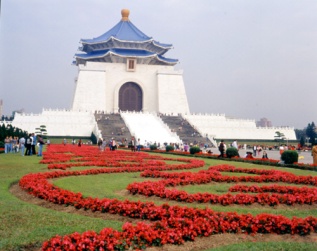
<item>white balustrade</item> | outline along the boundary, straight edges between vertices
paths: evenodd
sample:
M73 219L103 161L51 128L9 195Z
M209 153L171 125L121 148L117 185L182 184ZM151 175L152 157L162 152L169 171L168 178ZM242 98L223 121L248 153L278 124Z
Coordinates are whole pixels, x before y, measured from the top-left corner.
M256 127L255 120L239 119L226 117L224 114L198 115L194 115L192 114L188 115L184 114L183 116L200 134L205 135L214 135L215 138L222 139L244 139L273 140L276 133L274 132L279 131L285 135L285 137L291 140L295 140L296 138L294 128L284 127L272 127L268 128Z

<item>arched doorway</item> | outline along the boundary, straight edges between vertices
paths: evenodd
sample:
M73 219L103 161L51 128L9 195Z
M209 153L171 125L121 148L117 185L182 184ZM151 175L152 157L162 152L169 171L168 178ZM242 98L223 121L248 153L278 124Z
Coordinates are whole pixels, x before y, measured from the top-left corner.
M119 110L122 111L141 111L142 109L142 91L140 87L140 86L133 82L128 82L121 86L121 87L119 91Z

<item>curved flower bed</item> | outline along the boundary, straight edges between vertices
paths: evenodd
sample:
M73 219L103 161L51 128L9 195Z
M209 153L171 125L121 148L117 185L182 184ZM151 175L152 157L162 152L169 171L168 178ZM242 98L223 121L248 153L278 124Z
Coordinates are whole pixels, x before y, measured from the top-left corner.
M84 166L93 163L99 163L99 158L106 158L105 163L111 163L120 162L120 167L116 166L78 171L58 171L43 173L29 174L23 177L19 183L22 188L33 195L54 203L72 206L89 210L122 215L128 217L153 221L153 223L147 224L141 222L136 225L125 223L121 232L106 228L99 233L88 231L82 234L76 233L65 236L56 236L43 244L42 250L115 250L140 249L150 246L159 246L167 243L180 244L188 240L193 240L198 236L207 236L220 233L262 233L293 234L306 235L312 232L317 232L317 218L311 217L290 219L283 216L264 214L253 216L249 214L225 213L215 212L209 209L196 209L165 204L160 206L147 202L120 201L115 199L84 198L81 193L75 193L57 187L50 183L49 179L69 176L73 176L120 172L138 172L148 170L144 175L158 175L171 176L175 178L168 178L163 184L192 184L186 179L187 175L192 178L196 176L191 173L171 173L157 172L160 171L202 167L204 165L204 161L184 159L176 159L183 164L161 164L175 159L154 157L160 161L156 165L152 157L144 153L130 153L123 151L99 153L96 148L90 147L77 148L67 147L60 149L50 146L49 153L44 156L44 162L52 158L60 164L80 163ZM202 177L225 177L220 174L219 170L236 170L229 166L218 166L201 173ZM276 174L269 171L260 171L259 177L265 176L271 180ZM221 182L234 182L236 177L228 177ZM311 183L315 180L303 177L301 181ZM281 176L288 177L286 173L282 173ZM154 165L146 165L147 161ZM50 152L55 153L53 158ZM112 157L117 158L111 162ZM83 161L79 163L80 157ZM87 155L89 158L83 157Z
M145 171L140 175L144 177L163 178L166 180L154 182L150 181L129 184L127 188L132 194L141 194L147 196L156 196L173 200L187 202L191 203L196 202L226 205L235 204L242 204L247 205L255 203L273 206L280 204L285 204L289 205L298 204L307 204L311 205L317 203L317 188L309 188L305 187L301 188L282 186L257 187L255 186L250 187L237 185L230 188L229 192L248 192L259 193L255 195L243 194L233 194L229 193L221 195L206 193L188 194L187 192L174 189L168 189L168 187L173 187L181 185L198 184L203 184L213 182L224 182L228 183L245 182L254 182L258 183L269 182L282 182L317 186L317 177L307 176L298 176L285 172L274 170L242 169L227 165L220 165L218 166L210 167L208 171L201 171L197 173L184 172L182 173L170 173L154 171ZM242 176L238 177L226 176L221 175L220 171L245 173L254 174L258 174L255 176Z

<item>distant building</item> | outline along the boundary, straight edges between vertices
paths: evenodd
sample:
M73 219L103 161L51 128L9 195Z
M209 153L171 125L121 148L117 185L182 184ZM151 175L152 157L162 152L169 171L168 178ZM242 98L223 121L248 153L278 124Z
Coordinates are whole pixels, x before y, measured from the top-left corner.
M261 118L260 121L257 121L256 124L257 127L272 127L272 122L266 118Z

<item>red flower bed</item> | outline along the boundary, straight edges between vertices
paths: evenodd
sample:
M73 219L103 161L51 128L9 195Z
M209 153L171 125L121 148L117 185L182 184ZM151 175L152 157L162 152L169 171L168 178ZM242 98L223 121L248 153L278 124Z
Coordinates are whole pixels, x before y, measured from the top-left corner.
M282 234L286 233L304 235L317 231L317 218L309 217L303 219L295 218L289 219L283 216L264 214L253 216L249 214L225 213L220 213L207 209L196 209L165 204L160 206L147 202L120 201L115 199L84 198L81 193L75 193L57 187L50 183L48 179L70 176L88 175L101 173L150 171L144 172L143 176L166 178L160 183L154 181L156 188L150 185L148 189L154 191L163 183L162 194L169 194L165 187L186 184L194 184L198 182L210 182L210 179L215 179L219 182L233 182L245 180L261 180L265 182L273 180L285 180L289 179L300 184L316 184L316 179L304 176L300 178L294 175L290 175L284 172L260 170L248 170L225 166L212 167L207 171L196 173L166 173L157 171L196 168L204 165L203 161L192 159L177 159L182 164L166 164L165 161L174 159L153 157L143 153L129 153L125 151L107 152L99 152L96 147L67 147L51 145L44 157L44 162L54 164L49 159L53 159L61 164L75 164L101 166L100 160L105 162L104 168L91 169L82 171L58 171L25 175L19 182L20 186L31 194L40 198L54 203L68 205L89 210L122 215L128 217L153 221L151 224L139 223L135 226L129 223L124 224L122 232L106 228L99 233L90 231L80 234L76 233L65 236L56 236L43 244L42 250L112 250L141 249L147 246L159 246L167 243L180 244L188 240L193 240L198 236L207 236L220 233L273 233ZM233 177L222 176L219 171L246 172L257 174L257 176ZM143 183L129 184L129 188L135 185L143 186ZM152 184L145 181L145 185ZM160 159L156 163L155 159ZM179 196L181 200L183 195ZM110 167L106 166L110 163Z
M243 186L235 186L229 189L230 192L249 192L260 193L255 195L243 194L233 194L229 193L221 195L206 193L188 194L187 192L174 189L168 189L168 187L173 187L181 185L198 184L203 184L213 182L224 182L228 183L243 182L255 182L259 183L268 182L283 182L299 184L317 185L317 177L307 176L298 176L285 172L274 170L242 169L227 165L221 165L210 167L208 171L201 171L197 173L184 172L182 173L169 173L154 171L145 171L140 175L144 177L161 178L166 180L155 182L143 182L130 184L127 189L133 194L137 193L147 196L156 196L173 200L187 202L191 203L196 202L226 205L235 204L242 204L247 205L255 203L266 204L273 206L281 203L290 205L297 204L313 204L317 203L317 189L313 188L310 189L305 187L301 188L282 186L272 186L259 188ZM238 177L226 176L221 175L220 171L259 174L255 176L242 176Z
M180 164L176 167L174 164L174 169L188 169L196 167L197 163L199 163L197 167L203 166L205 162L198 160L191 160L187 158L164 158L157 156L153 156L141 152L135 153L127 151L98 151L90 147L85 146L81 148L72 145L53 147L49 149L50 151L43 154L43 158L40 163L44 164L48 164L48 169L60 169L65 170L68 168L82 166L114 167L145 167L154 167L162 166L164 170L165 161L170 160L188 163L195 163L193 164ZM64 150L64 154L60 151ZM91 149L95 150L92 153Z

